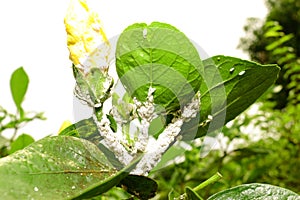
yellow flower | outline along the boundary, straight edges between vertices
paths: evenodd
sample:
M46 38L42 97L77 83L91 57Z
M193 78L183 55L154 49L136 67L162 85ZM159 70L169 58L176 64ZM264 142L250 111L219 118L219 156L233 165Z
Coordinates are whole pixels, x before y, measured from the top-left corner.
M67 34L67 42L68 48L70 52L70 59L74 64L76 66L83 69L87 72L90 68L95 67L101 68L103 72L107 72L108 68L108 58L110 50L110 45L102 27L101 22L97 14L88 7L86 0L71 0L71 2L64 20L65 25Z

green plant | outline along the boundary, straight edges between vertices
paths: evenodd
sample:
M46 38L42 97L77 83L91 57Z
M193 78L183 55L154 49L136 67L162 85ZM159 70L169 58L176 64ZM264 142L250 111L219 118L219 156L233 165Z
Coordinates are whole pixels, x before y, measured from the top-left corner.
M68 45L73 66L73 72L76 82L75 95L94 110L92 117L78 122L61 131L58 136L45 138L0 160L0 191L4 198L11 199L17 198L30 199L102 199L109 194L116 195L121 191L112 187L121 187L123 196L131 198L148 199L154 197L157 190L157 182L147 177L149 172L161 162L170 160L163 156L176 147L175 143L201 138L207 134L213 136L229 121L236 117L259 98L275 81L280 69L275 65L264 65L231 57L220 55L201 61L195 48L184 34L172 26L164 23L156 22L149 25L143 24L135 24L124 30L119 38L116 50L116 66L118 74L127 94L122 97L115 88L113 79L108 72L109 67L106 53L110 50L110 45L95 13L91 12L84 0L73 5L65 20L68 36ZM214 199L227 197L236 198L265 198L265 190L270 191L270 195L279 195L280 197L299 198L297 194L282 188L267 185L251 184L221 192L209 198ZM198 192L208 185L220 180L220 173L216 174L192 187L185 187L181 194L174 190L168 194L169 199L202 199ZM109 112L103 110L105 102L109 101L112 95L112 107ZM77 16L72 10L77 6L83 10L84 16ZM158 130L150 129L156 118L162 127ZM204 153L211 150L211 146L207 145L202 148ZM102 41L103 45L99 47L97 42ZM137 125L132 127L134 121Z
M285 109L281 110L273 109L275 103L268 100L272 93L277 93L283 88L279 86L271 87L268 93L260 98L258 103L257 103L222 129L222 134L220 138L221 147L211 151L208 157L200 158L200 150L199 146L193 146L192 150L185 153L185 162L175 164L160 172L155 172L151 175L160 185L158 194L164 197L166 192L173 188L182 192L185 186L192 186L206 179L214 172L219 171L224 177L217 183L200 192L203 197L207 198L218 191L243 184L255 182L267 183L290 189L296 192L300 193L299 182L299 176L297 166L299 166L299 114L298 95L295 95L299 89L297 84L299 77L297 72L299 68L299 60L290 46L288 38L282 31L281 25L277 22L269 21L264 28L266 36L271 44L268 47L269 54L274 56L286 72L285 77L291 80L289 86L290 94L287 100L287 105ZM175 175L177 180L175 183L168 181L174 179Z
M0 157L3 157L13 153L18 150L21 149L34 142L34 140L31 136L27 134L23 134L19 135L18 134L19 129L24 126L28 123L36 119L44 120L43 113L29 112L25 112L22 106L22 103L28 87L29 79L22 66L14 71L11 77L10 82L10 86L12 97L16 107L16 112L14 115L1 106L0 107ZM8 131L12 132L11 137L9 138L3 136L3 133Z

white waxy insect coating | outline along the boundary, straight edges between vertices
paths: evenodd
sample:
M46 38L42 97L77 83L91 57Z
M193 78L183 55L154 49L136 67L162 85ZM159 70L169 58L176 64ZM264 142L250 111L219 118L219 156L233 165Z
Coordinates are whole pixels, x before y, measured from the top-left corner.
M100 123L97 119L96 115L93 115L93 118L96 124L101 135L104 139L102 140L103 144L107 147L113 152L116 157L122 164L127 165L132 161L133 157L126 149L122 144L127 142L122 138L122 133L118 132L116 133L112 132L112 131L109 125L109 120L106 118L104 116Z
M135 151L138 151L136 150L143 152L147 149L146 148L148 141L149 138L148 133L151 121L155 118L156 114L155 113L155 107L153 93L155 92L155 88L150 87L148 91L148 94L146 102L140 103L135 97L134 99L134 103L137 109L137 111L138 115L142 118L141 121L141 131L139 135L138 136L137 142L135 144Z
M182 115L172 121L159 136L157 140L153 138L149 138L148 143L146 149L146 154L137 165L137 167L130 174L143 175L147 175L150 170L159 162L162 156L167 150L169 147L176 139L181 130L181 128L184 122L187 121L196 116L199 111L199 107L200 103L199 94L197 94L193 99L190 104L189 104L184 107Z
M245 74L245 71L242 71L240 72L239 73L240 76Z
M199 108L200 101L198 95L192 100L190 104L186 105L183 110L182 115L174 119L165 129L159 136L157 140L152 137L148 137L148 131L150 123L155 116L153 93L156 90L153 88L149 88L147 100L146 102L140 102L135 99L134 101L138 114L142 117L141 124L141 132L138 136L137 140L134 145L134 150L129 152L122 144L126 144L127 143L123 136L121 132L113 133L110 128L108 119L104 118L99 123L95 115L93 117L96 123L100 133L103 138L103 144L109 148L115 155L116 157L122 164L127 165L131 162L137 151L145 152L145 155L138 164L136 168L130 174L147 175L150 170L159 162L162 156L173 142L175 141L179 134L182 126L184 122L189 120L197 115Z
M143 38L146 39L147 35L147 29L145 29L147 28L143 29Z

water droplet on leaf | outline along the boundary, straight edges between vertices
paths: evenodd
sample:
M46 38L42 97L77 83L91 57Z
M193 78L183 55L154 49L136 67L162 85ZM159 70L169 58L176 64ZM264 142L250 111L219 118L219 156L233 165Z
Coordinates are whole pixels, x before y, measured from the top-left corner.
M230 73L233 73L235 69L235 68L232 67L230 70Z
M74 186L71 187L72 191L73 190L77 188Z
M145 29L147 28L143 29L143 38L146 39L147 35L147 29Z
M244 72L246 71L243 71L239 72L239 74L240 76L246 73Z
M34 187L34 191L37 192L39 191L38 187Z

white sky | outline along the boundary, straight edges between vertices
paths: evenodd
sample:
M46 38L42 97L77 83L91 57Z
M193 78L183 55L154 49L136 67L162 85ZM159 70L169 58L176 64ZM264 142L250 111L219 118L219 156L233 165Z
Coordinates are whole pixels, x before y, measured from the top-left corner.
M71 63L68 58L69 53L66 44L66 35L63 21L69 1L63 0L11 0L3 1L0 8L0 105L12 112L16 112L9 90L9 81L11 73L18 67L23 66L30 77L30 84L23 107L27 110L44 111L47 121L34 121L21 131L33 135L37 140L47 135L56 133L64 120L74 121L73 112L73 93L74 81L70 67ZM247 59L246 55L236 48L240 37L244 35L243 28L247 17L258 17L262 18L266 15L267 11L263 0L187 0L183 1L177 0L153 0L149 1L139 0L91 0L94 9L98 12L104 26L106 33L109 38L121 33L124 28L133 23L159 21L168 23L175 26L204 49L209 56L220 54L239 57Z

